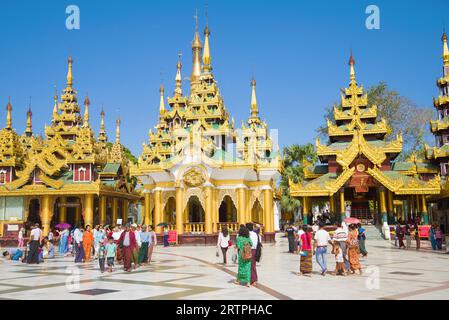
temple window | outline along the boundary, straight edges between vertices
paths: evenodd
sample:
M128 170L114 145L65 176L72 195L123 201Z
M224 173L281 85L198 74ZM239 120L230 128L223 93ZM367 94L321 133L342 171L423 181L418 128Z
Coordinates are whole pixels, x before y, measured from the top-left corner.
M79 177L79 181L85 181L86 179L86 169L85 167L81 167L78 169Z

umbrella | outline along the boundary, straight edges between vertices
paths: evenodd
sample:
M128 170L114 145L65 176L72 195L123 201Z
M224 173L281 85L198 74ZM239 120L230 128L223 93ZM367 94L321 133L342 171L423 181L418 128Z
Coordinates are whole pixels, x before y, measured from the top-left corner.
M158 224L157 227L168 227L168 223L162 222Z
M350 218L346 218L345 221L344 219L345 223L350 224L357 224L362 222L359 219L351 217L348 217Z
M55 227L59 229L69 229L71 228L71 224L65 223L60 223L55 226Z

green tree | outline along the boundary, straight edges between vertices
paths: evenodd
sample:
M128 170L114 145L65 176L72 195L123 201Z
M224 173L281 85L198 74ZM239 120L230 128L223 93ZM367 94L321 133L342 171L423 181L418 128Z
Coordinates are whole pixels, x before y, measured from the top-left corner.
M283 148L284 168L280 183L282 195L281 200L281 207L283 211L290 212L294 212L298 210L301 204L299 200L290 196L288 182L289 184L289 179L296 183L300 183L304 180L304 175L303 171L304 167L304 162L306 161L313 164L317 162L318 158L313 144L309 143L304 145L300 145L296 144Z
M395 139L398 133L402 133L404 142L403 147L404 152L401 158L413 152L419 152L425 142L431 140L431 135L428 126L432 113L432 109L428 108L421 108L409 99L400 95L397 91L391 90L385 82L381 82L367 89L368 100L368 106L377 105L378 109L378 120L384 118L391 129L386 139ZM325 110L324 119L333 119L333 107L328 106ZM320 137L327 137L327 127L324 125L316 129ZM342 104L336 103L340 106Z

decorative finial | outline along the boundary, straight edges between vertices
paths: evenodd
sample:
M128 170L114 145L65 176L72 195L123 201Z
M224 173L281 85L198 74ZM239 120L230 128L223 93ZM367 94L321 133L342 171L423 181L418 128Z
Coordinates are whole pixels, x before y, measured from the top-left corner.
M352 49L351 48L350 55L349 63L350 69L350 81L351 83L355 83L355 68L354 70L355 61L353 57Z
M32 117L31 102L28 110L27 113L27 120L25 133L27 136L31 136L32 134Z
M201 41L199 37L198 28L198 17L197 12L195 16L194 15L195 21L195 32L194 39L192 43L192 55L193 60L192 69L191 80L191 84L193 84L198 81L201 74L201 69L200 54L202 49L202 45Z
M204 31L205 40L204 38L204 40L203 59L203 68L204 72L208 73L209 72L212 70L211 65L211 61L210 44L209 42L210 32L207 24Z
M164 95L164 87L162 83L160 86L160 102L159 111L161 117L165 112L165 108Z
M6 108L7 112L6 127L8 129L12 129L12 106L10 102L10 97L8 97L8 102Z
M84 121L83 125L86 126L88 126L89 122L89 111L90 101L87 93L85 100L84 101L85 110L84 117Z
M445 31L443 31L442 39L443 45L443 55L442 55L444 66L449 66L449 52L447 40L447 36Z
M182 95L182 78L181 73L182 65L181 60L182 54L180 51L178 54L177 71L175 79L175 97L181 97Z
M120 116L118 116L116 122L116 143L119 144L120 144L120 125L121 123Z
M54 96L54 106L53 110L52 123L55 123L58 115L58 98L56 86L54 86L55 93Z
M72 56L69 56L68 60L68 64L67 81L67 85L68 87L72 87L73 83L73 77L72 70L73 60Z
M257 118L259 113L257 101L256 94L256 82L254 78L253 78L251 82L252 91L251 100L251 117L253 118Z

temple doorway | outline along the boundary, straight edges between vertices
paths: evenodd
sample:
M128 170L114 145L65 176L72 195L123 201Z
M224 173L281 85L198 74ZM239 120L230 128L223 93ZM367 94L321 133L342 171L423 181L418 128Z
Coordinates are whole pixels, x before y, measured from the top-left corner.
M163 216L163 220L162 221L169 224L175 224L176 222L176 201L174 197L170 197L167 202L164 208Z
M36 223L37 223L41 224L40 211L40 206L39 199L32 199L29 203L29 208L28 215L26 223L27 223L27 226L30 226Z
M237 209L232 199L229 195L226 195L223 199L219 208L219 222L237 222Z
M197 223L204 222L205 220L205 213L200 201L198 197L196 196L191 196L189 200L187 205L189 221L191 223Z

